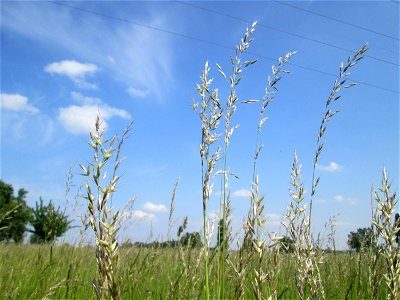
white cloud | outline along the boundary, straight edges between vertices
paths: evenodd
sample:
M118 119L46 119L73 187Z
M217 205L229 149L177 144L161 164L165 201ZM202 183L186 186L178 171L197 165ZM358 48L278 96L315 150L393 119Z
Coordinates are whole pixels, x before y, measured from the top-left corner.
M110 107L105 104L100 105L102 106L90 105L85 105L81 106L73 105L67 107L63 107L59 108L58 118L67 131L73 134L84 134L88 133L89 129L94 127L94 123L98 112L100 112L101 117L104 121L104 125L107 126L106 121L113 117L120 117L126 119L130 119L130 114L124 110L116 108Z
M65 60L63 61L57 62L49 64L45 67L45 71L51 74L65 75L71 79L80 78L84 77L87 74L92 74L98 70L97 66L93 64L85 63L80 63L76 61L72 60Z
M38 113L39 111L37 108L28 103L28 98L19 94L9 94L1 93L0 96L0 105L1 109L15 111L15 112L19 112L23 111L33 113Z
M132 87L131 87L127 89L127 91L131 96L135 97L142 98L146 97L149 93L149 91L147 90L140 89Z
M356 205L358 201L358 199L353 197L345 197L341 195L337 195L333 197L334 201L341 203L345 203L349 205Z
M145 212L140 210L136 210L131 214L132 218L139 220L151 220L155 219L155 215L151 213Z
M168 210L165 205L161 204L157 204L149 202L147 202L143 205L143 209L149 212L155 213L160 212L167 212Z
M251 191L247 189L241 189L234 191L232 194L233 197L243 197L248 198L251 193Z
M322 172L337 172L342 170L343 168L342 166L334 162L330 162L329 165L325 166L319 165L317 163L317 169Z
M39 2L32 3L28 2L10 2L2 5L2 26L12 31L26 36L44 44L59 47L70 53L79 62L89 62L94 65L83 64L71 69L74 64L62 64L65 75L74 78L83 72L87 75L94 70L94 66L100 67L107 75L120 82L127 88L132 87L139 87L154 97L150 97L157 101L164 101L173 82L173 61L175 44L172 36L151 29L115 21L111 27L109 22L93 15L85 14L84 18L76 18L75 14L71 9ZM171 16L164 17L165 12L154 9L149 9L148 14L142 14L137 16L143 23L165 29L166 24L165 20ZM53 67L49 70L60 72L61 63L57 68ZM78 80L77 84L84 84L88 82ZM180 26L178 18L175 26ZM77 5L85 7L84 3Z
M80 63L76 61L72 60L64 60L59 62L55 62L47 65L44 70L49 73L52 74L64 75L71 79L78 87L83 88L94 89L98 87L95 84L87 82L85 78L88 75L93 75L98 69L97 65L86 63Z

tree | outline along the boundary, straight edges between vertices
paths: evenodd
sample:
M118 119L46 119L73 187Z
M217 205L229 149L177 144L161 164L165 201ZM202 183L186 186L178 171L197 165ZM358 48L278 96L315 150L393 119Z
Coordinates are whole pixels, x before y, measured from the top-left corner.
M283 247L283 251L287 253L292 253L294 250L294 242L290 237L286 236L281 239L281 243Z
M0 180L0 241L7 241L14 240L14 242L19 243L23 241L23 237L26 229L26 226L30 218L30 211L26 203L25 199L27 191L23 189L19 189L18 194L15 198L14 194L14 190L12 185L6 183Z
M40 201L36 203L36 208L32 210L32 218L30 222L34 230L28 230L33 233L31 237L31 243L42 243L53 242L57 238L63 235L70 227L71 220L70 222L65 215L65 213L60 211L60 206L56 210L51 200L48 205L43 205L43 201L40 197Z
M199 232L194 232L190 233L186 232L180 239L180 243L182 246L186 246L192 248L196 248L204 246L201 240L201 237Z
M371 247L371 243L373 232L371 228L358 228L356 232L350 232L347 243L350 248L356 250L357 252L363 249Z

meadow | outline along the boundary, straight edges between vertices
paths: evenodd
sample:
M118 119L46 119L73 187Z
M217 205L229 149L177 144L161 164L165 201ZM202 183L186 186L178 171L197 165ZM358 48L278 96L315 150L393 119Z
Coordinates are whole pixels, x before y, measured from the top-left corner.
M391 190L387 173L383 169L381 187L371 194L374 201L371 223L372 236L368 247L355 252L324 251L311 232L313 202L320 179L315 169L326 145L325 136L326 128L340 110L335 105L341 101L342 91L357 85L349 79L351 69L363 58L367 45L362 47L340 65L338 76L323 106L325 110L317 133L311 191L307 196L302 179L301 163L295 152L290 173L290 200L283 224L291 245L283 243L284 237L267 231L263 197L259 192L258 168L257 161L262 152L259 135L267 118L268 106L277 98L279 81L288 74L287 64L295 52L290 52L280 58L277 65L273 67L262 99L240 102L235 90L242 79L242 72L258 61L243 61L242 56L251 45L256 24L254 22L237 45L231 59L231 74L227 76L219 64L216 69L229 85L229 94L225 102L221 100L209 74L210 66L206 63L200 76L201 82L197 84L198 100L193 102L193 108L197 113L201 123L199 130L201 138L200 151L202 182L203 225L201 235L202 245L194 248L178 244L173 247L144 247L120 244L118 233L124 221L125 211L113 210L111 202L118 185L118 171L123 159L120 155L125 140L132 128L128 126L120 137L106 138L101 116L98 115L88 143L93 155L89 163L80 167L86 180L83 199L88 207L83 221L94 237L91 246L50 244L34 245L0 244L0 299L91 299L340 299L400 299L400 255L397 237L400 227L394 220L397 197ZM232 231L229 180L233 175L229 170L229 143L238 125L230 123L238 105L260 105L259 120L254 148L253 174L249 198L251 204L238 239ZM220 212L217 219L209 220L207 207L215 184L220 183ZM174 208L175 185L170 208L169 239ZM178 230L178 238L186 229L185 221Z
M0 280L0 299L95 299L96 295L92 287L92 282L97 270L94 247L76 247L64 245L59 246L45 245L24 245L2 244L0 248L0 269L2 270ZM204 266L198 262L200 251L184 248L176 249L121 248L118 274L122 299L201 299L205 298L204 273ZM326 253L320 268L325 290L325 299L371 299L369 272L371 253L339 252L335 253ZM298 299L294 278L295 271L293 258L287 253L280 253L276 261L279 266L279 272L277 276L277 299ZM225 278L226 294L226 299L235 299L235 279L227 273ZM251 282L246 282L244 298L249 299L254 298ZM388 294L383 283L379 289L377 299L386 299ZM210 264L210 274L215 274L217 266L214 258ZM237 253L233 252L229 255L235 260L239 259ZM249 271L257 264L254 260L249 263ZM379 264L379 272L384 271L384 265L382 260ZM216 295L216 287L211 285L211 294Z

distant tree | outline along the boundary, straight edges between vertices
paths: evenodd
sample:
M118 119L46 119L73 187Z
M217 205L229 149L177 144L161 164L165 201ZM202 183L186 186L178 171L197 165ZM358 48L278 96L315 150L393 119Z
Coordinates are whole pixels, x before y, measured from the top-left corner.
M71 221L68 220L64 213L60 210L60 206L56 209L51 200L48 205L43 205L43 200L40 198L39 202L36 202L36 208L32 210L32 218L30 222L34 230L29 230L32 234L31 239L31 243L44 243L53 242L57 238L63 235L70 227Z
M369 248L371 245L371 243L373 232L371 228L358 228L356 232L350 232L347 243L350 248L356 250L357 252L363 249Z
M281 243L283 247L284 252L290 253L294 251L294 242L290 237L286 236L281 239Z
M194 232L190 233L186 232L180 239L180 243L182 246L186 246L192 248L198 248L203 246L203 245L200 234L199 232Z
M0 241L9 241L14 240L14 242L19 243L23 241L23 237L26 229L26 226L30 218L30 211L26 203L25 199L27 191L23 189L18 190L18 194L15 198L13 186L0 180Z

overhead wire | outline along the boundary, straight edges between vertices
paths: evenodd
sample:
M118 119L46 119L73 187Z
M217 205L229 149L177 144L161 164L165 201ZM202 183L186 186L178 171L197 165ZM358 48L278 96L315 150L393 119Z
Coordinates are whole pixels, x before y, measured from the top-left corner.
M388 35L365 27L355 24L326 15L307 9L291 4L286 2L275 0L271 0L272 2L289 7L311 14L321 17L350 26L356 28L385 37L391 39L398 41L399 41L399 38Z
M134 25L144 27L153 30L177 36L188 39L222 48L231 50L232 47L215 42L195 37L185 34L165 29L155 26L132 20L128 20L120 17L113 16L95 11L60 2L52 1L48 2L56 5L65 7L89 14L95 15L101 17L108 19ZM317 69L315 68L293 63L288 63L288 64L302 69L332 77L337 78L337 74L335 74ZM352 82L393 93L399 94L399 91L393 90L392 89L380 86L374 84L353 79ZM269 56L249 51L246 52L249 54L258 57L274 61L278 59Z
M297 37L302 39L327 46L333 48L345 51L351 53L355 52L352 50L316 39L312 38L306 36L291 32L258 22L257 25L264 28L274 31ZM198 9L216 14L243 22L252 24L252 21L247 19L235 16L225 13L212 9L201 6L189 2L179 1L173 1L180 4L189 6ZM365 56L377 61L385 63L396 66L400 66L399 64L394 62L370 55L365 55Z

